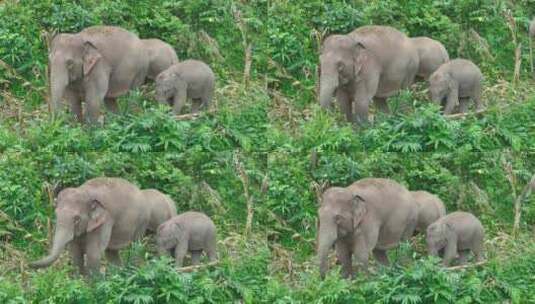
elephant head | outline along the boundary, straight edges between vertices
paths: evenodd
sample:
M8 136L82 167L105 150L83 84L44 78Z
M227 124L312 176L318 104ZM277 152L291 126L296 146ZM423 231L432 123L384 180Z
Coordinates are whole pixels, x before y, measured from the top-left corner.
M347 85L351 82L355 80L361 68L361 64L358 60L360 52L364 48L363 44L345 35L331 35L324 41L320 57L320 82L319 99L320 105L324 108L330 108L332 99L338 87Z
M57 111L62 103L62 99L67 86L79 83L85 76L89 75L97 63L101 60L102 56L94 44L89 41L84 39L80 34L58 34L52 39L49 55L49 62L51 89L51 103L53 111Z
M57 198L55 208L56 224L52 247L48 256L40 260L31 263L30 266L35 268L46 267L50 265L57 260L64 248L74 239L95 230L103 224L111 220L109 213L98 200L93 198L84 190L77 188L66 188L60 192Z
M433 102L440 106L441 104L445 103L447 98L451 91L453 86L451 77L446 73L440 72L442 71L437 71L431 75L429 79L430 85L429 89L431 100L432 98Z
M182 227L179 223L171 221L162 223L158 228L157 233L157 240L158 250L160 255L165 255L177 245L183 238L184 231Z
M319 210L318 247L317 245L320 264L320 274L323 279L328 268L327 259L329 249L334 245L337 240L352 236L360 232L360 225L367 211L364 200L360 195L353 193L347 189L334 187L327 190L322 197L322 204Z
M451 224L450 223L436 222L428 226L426 234L426 241L428 249L428 253L434 256L438 256L440 250L444 248L451 242L456 242L456 235Z
M156 95L155 97L158 102L165 105L172 105L173 101L172 99L175 94L175 86L174 82L176 81L176 77L174 73L167 70L162 72L156 77L155 82L156 83L155 87L155 91Z

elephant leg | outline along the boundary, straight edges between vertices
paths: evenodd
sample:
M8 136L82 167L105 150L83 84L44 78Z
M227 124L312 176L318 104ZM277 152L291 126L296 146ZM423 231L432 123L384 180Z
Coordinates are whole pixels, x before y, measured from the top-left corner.
M348 122L352 122L352 108L351 99L349 95L345 90L339 89L338 89L336 93L336 98L339 104L340 109L342 113L344 113Z
M460 98L459 104L460 103L459 109L459 113L466 113L468 109L470 100L469 98Z
M368 91L364 84L359 84L356 89L353 100L353 110L354 118L353 122L359 125L364 125L368 123L368 115L370 102L372 99Z
M390 264L387 254L385 250L375 249L373 249L373 254L376 260L381 264L385 266L387 266Z
M187 100L188 96L187 95L187 84L183 81L181 80L177 82L175 89L175 94L173 98L173 111L175 115L179 115L182 108L185 104Z
M381 112L388 114L390 113L390 111L387 102L387 98L374 97L373 99L375 104Z
M476 245L472 248L472 251L475 257L475 261L478 262L482 261L483 259L483 242L480 243Z
M213 90L210 91L206 93L201 97L201 101L202 103L200 108L203 109L207 109L210 105L212 101L213 97Z
M118 249L116 250L107 249L106 252L106 256L109 261L113 264L117 266L121 266L122 264Z
M464 250L459 252L459 257L458 261L459 265L463 265L467 263L469 256L470 251L468 250Z
M118 109L118 104L116 98L105 98L105 102L104 103L107 110L108 111L116 114L119 112Z
M182 243L179 243L175 248L175 262L176 268L179 268L183 266L183 261L188 251L187 248L187 242L186 244Z
M335 243L335 249L337 258L340 262L342 266L342 274L343 278L349 278L354 276L351 258L351 250L349 245L345 242L341 240L340 240Z
M90 76L85 82L85 98L86 106L89 122L93 124L97 123L100 113L100 107L103 101L108 90L109 79L109 75L105 75L104 71Z
M212 262L217 260L216 245L216 241L215 239L211 242L209 242L209 243L205 249L206 255L207 253L208 259L211 263Z
M81 99L78 93L73 90L69 88L67 88L64 93L64 97L66 101L70 106L71 111L75 116L78 121L81 122L83 121L83 116L82 112Z
M100 264L101 256L103 251L100 247L98 241L93 240L89 240L86 244L85 253L86 251L87 264L87 268L90 274L92 275L99 274L100 270Z
M77 240L76 240L71 242L69 250L70 250L71 257L74 265L78 268L79 272L82 276L87 274L86 269L84 263L84 255L83 248L79 241Z
M200 109L203 105L203 101L200 99L193 99L192 102L192 109L191 113L195 114L199 112Z
M200 250L196 250L198 251L192 251L191 254L191 261L192 265L198 265L200 262L202 251Z

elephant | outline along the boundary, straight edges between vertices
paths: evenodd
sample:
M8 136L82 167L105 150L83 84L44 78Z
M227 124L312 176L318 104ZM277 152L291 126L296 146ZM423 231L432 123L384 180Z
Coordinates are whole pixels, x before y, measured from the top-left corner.
M440 198L426 191L411 191L412 201L417 205L418 211L418 217L417 224L415 229L415 233L424 233L429 225L437 220L442 217L446 215L446 209L444 204Z
M178 57L174 49L170 45L163 41L159 39L142 39L141 41L143 45L147 51L149 59L149 65L147 77L148 79L153 80L157 77L157 75L171 66L179 62Z
M176 206L175 202L167 195L155 189L146 189L141 191L145 199L145 203L150 205L150 218L149 223L147 229L149 232L156 233L159 225L173 217L177 215Z
M179 114L187 99L193 100L192 113L197 113L201 107L208 107L211 102L214 93L215 79L215 75L209 66L202 62L197 60L186 60L173 65L159 74L156 78L156 100L162 104L168 104L172 106L174 114Z
M55 205L56 225L52 247L49 255L40 260L30 263L31 267L36 268L47 267L56 261L66 246L70 244L70 251L73 262L78 268L81 274L95 274L99 272L101 255L105 252L110 262L120 266L119 250L143 236L149 224L151 212L150 205L144 203L143 195L138 187L123 179L119 178L98 177L89 180L78 187L65 188L58 194ZM83 264L85 255L87 267Z
M107 109L113 112L117 112L117 105L116 98L124 94L129 90L140 86L144 81L147 74L149 65L147 51L142 46L141 40L134 34L122 28L113 26L93 26L74 34L58 34L52 39L49 55L50 83L51 87L51 108L54 114L63 109L65 104L61 101L65 99L80 122L83 122L82 105L82 99L86 104L86 113L91 123L96 123L99 117L101 104L104 100Z
M426 234L426 239L429 255L438 256L442 251L443 255L443 262L444 266L449 266L451 262L454 258L459 258L459 264L465 264L468 258L469 251L472 251L478 261L482 260L483 242L485 233L482 224L473 214L466 212L456 211L438 219L427 228Z
M174 250L175 264L177 268L182 267L184 258L187 252L191 253L192 266L199 264L201 255L203 251L207 254L209 261L215 261L217 257L216 248L216 227L212 220L206 215L199 212L189 211L176 216L163 223L158 227L157 236L157 241L160 255L166 255Z
M345 114L347 121L362 124L368 122L368 113L369 105L373 100L381 111L389 113L388 106L386 102L387 98L413 83L415 77L419 67L418 51L409 38L401 32L391 27L385 26L363 26L346 35L332 35L325 40L322 46L320 58L320 78L319 101L322 108L329 109L333 95L336 95L341 111Z
M471 61L464 59L454 59L440 66L429 78L429 88L432 100L439 105L445 105L443 113L447 115L452 113L457 105L460 113L465 113L468 108L469 99L472 99L476 106L476 111L482 110L482 104L480 98L481 94L483 77L479 68Z
M330 249L334 243L338 261L342 264L342 274L344 278L354 277L352 262L352 254L367 272L369 255L371 251L379 263L387 266L389 263L386 251L397 247L401 241L407 240L412 236L417 223L418 210L416 205L412 203L411 194L405 187L393 180L381 178L364 178L344 188L340 187L332 187L323 192L321 205L318 211L319 218L318 241L318 254L320 265L320 275L323 280L328 269L327 257Z
M529 36L532 38L530 39L535 39L535 18L530 22L529 29Z
M426 37L415 37L410 39L416 48L418 53L419 59L419 68L417 74L417 78L420 78L424 80L427 80L431 74L435 71L443 64L449 60L449 56L447 51L443 44L436 40Z

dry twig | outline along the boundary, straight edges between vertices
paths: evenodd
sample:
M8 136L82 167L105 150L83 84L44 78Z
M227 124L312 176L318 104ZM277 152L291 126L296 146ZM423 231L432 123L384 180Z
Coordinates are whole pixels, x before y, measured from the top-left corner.
M517 236L519 228L520 224L521 212L521 206L524 201L528 198L534 189L535 187L535 173L528 184L526 184L520 195L515 199L515 204L514 206L515 212L513 230L513 236Z
M201 269L217 265L220 262L216 260L208 263L196 265L189 266L178 268L177 267L177 271L187 273L195 271Z
M447 270L456 270L470 268L479 266L483 265L487 263L487 261L482 261L471 264L461 265L444 268Z
M460 119L464 118L468 116L473 116L471 115L479 116L487 111L487 109L483 109L472 112L460 113L445 115L445 118L450 119Z

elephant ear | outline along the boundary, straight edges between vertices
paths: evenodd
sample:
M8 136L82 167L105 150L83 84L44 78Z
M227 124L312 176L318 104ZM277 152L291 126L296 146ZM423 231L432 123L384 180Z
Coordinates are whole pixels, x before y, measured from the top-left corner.
M111 219L111 217L109 213L102 205L98 200L93 200L91 203L90 207L89 216L89 220L87 226L87 232L90 232L98 228L105 223Z
M83 70L84 76L86 76L90 74L92 70L95 66L102 58L102 56L94 44L87 40L84 44Z
M366 58L366 54L362 51L366 49L364 45L360 41L356 41L354 46L353 59L353 63L354 73L355 79L358 79L358 76L362 68L362 67L365 63Z
M356 194L354 194L352 200L352 212L353 228L356 232L358 230L359 226L367 212L367 207L366 209L365 201L360 195Z

